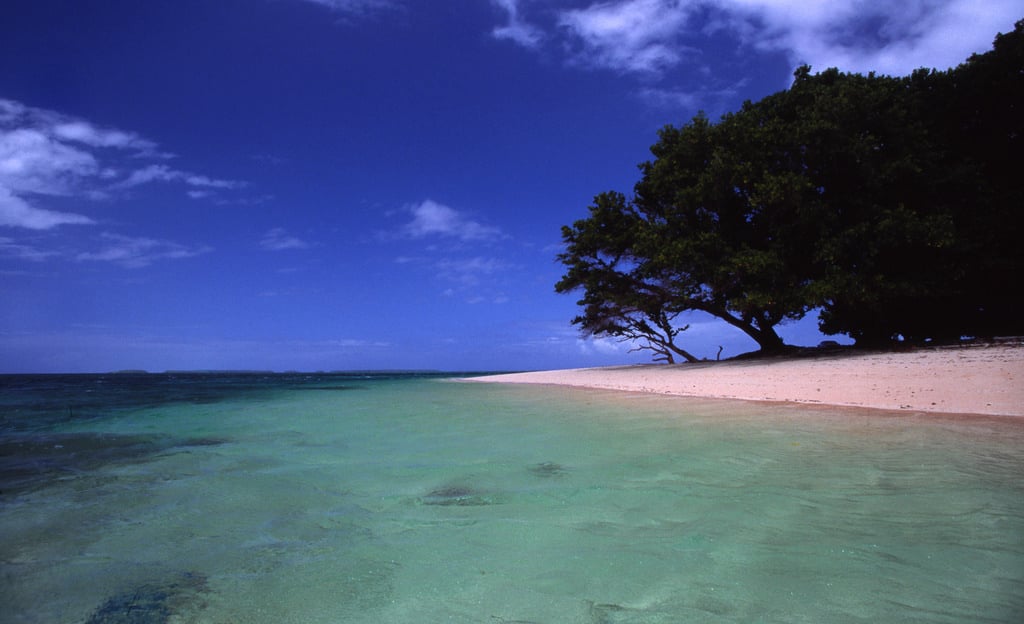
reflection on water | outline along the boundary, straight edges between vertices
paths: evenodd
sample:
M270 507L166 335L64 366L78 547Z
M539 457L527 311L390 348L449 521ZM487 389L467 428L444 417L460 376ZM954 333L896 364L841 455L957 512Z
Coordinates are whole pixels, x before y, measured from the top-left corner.
M0 622L78 623L285 622L647 623L712 622L1021 621L1024 609L1024 424L1011 419L951 417L709 401L565 389L456 384L427 378L246 377L177 380L211 387L178 388L164 377L142 385L134 405L124 384L106 395L89 376L79 376L54 393L54 379L3 381L4 427L0 442ZM91 388L87 419L69 415L63 401Z

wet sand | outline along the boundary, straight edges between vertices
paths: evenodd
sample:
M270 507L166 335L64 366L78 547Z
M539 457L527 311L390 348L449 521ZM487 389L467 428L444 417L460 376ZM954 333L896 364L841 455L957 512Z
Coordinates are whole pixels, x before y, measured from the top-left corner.
M857 352L845 351L801 356L663 365L645 365L543 371L487 376L472 381L529 384L547 384L700 397L818 404L927 412L1024 416L1024 344L978 345L928 348L897 352Z

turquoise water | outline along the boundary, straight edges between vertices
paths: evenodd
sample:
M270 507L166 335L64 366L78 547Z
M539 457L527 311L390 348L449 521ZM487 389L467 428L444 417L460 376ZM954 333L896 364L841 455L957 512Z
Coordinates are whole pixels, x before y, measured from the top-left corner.
M396 623L941 622L1018 622L1024 620L1024 422L1011 419L942 416L681 399L600 391L458 383L432 377L260 375L156 376L0 377L0 537L0 623Z

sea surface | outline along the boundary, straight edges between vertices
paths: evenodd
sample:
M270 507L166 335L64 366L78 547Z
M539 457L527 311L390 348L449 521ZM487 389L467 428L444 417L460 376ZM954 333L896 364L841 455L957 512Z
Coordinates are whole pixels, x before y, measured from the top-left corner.
M1008 418L962 417L703 400L562 388L463 383L423 374L158 374L154 375L0 376L0 622L60 624L458 623L501 624L1024 622L1024 420Z

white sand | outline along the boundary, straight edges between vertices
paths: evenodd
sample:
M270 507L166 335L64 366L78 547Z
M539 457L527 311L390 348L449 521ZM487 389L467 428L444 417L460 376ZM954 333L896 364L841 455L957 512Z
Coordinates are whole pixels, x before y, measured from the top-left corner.
M534 384L548 384L714 398L806 403L930 412L1024 416L1024 346L1017 344L996 346L964 346L922 349L895 353L842 354L669 365L648 365L545 371L477 377L471 381Z

